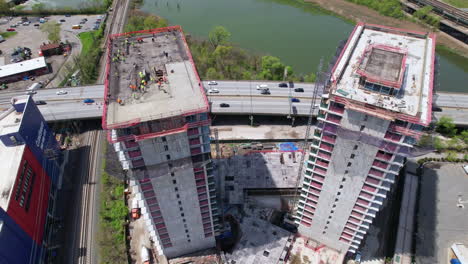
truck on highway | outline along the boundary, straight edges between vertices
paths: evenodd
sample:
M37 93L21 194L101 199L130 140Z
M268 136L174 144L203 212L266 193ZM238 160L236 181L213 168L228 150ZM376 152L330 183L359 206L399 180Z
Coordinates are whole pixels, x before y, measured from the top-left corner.
M38 82L37 83L33 83L30 87L25 90L27 91L35 91L41 88L42 88L42 83Z

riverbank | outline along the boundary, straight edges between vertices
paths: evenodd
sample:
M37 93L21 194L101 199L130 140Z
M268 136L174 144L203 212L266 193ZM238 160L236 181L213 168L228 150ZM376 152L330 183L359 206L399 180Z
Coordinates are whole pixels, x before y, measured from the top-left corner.
M410 30L427 32L433 30L428 26L427 26L406 20L402 20L382 15L377 12L365 6L359 5L343 0L304 0L304 1L317 4L329 11L332 12L340 17L345 17L349 20L357 22L363 22L373 24L378 24L393 27L401 28ZM468 64L468 45L465 44L455 39L440 31L436 31L437 39L437 43L446 47L466 59Z

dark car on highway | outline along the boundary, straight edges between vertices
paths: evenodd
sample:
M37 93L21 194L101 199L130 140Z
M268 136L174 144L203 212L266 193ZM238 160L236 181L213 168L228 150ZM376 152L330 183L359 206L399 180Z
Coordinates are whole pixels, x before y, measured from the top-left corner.
M302 88L295 88L294 91L297 92L304 92L304 89Z
M60 22L66 22L66 20L65 19L61 19Z
M223 108L230 107L230 105L226 103L221 103L220 106L221 107Z
M279 87L288 88L288 84L286 83L279 83L278 87L279 85Z
M40 100L34 102L36 103L34 104L39 105L43 105L47 104L46 101Z
M297 98L291 98L291 102L299 102L301 101Z
M261 92L261 94L266 95L270 95L271 94L269 90L270 89L263 89Z

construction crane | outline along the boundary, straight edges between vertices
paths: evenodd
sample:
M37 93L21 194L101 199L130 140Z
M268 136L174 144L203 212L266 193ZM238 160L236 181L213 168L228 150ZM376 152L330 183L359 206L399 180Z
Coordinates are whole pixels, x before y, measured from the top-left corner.
M321 88L321 82L320 78L323 64L323 57L320 61L317 71L317 76L314 87L310 106L307 125L306 132L304 140L302 144L303 153L299 164L298 173L295 186L295 192L292 206L290 208L290 216L294 213L296 206L298 198L298 189L301 182L305 158L307 151L309 147L308 144L311 126L314 112L316 108L315 103L318 96L319 89Z

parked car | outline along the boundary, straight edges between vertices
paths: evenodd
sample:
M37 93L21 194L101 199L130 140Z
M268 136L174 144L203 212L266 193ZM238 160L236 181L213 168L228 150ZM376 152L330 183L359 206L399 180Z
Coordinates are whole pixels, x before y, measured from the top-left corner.
M95 101L95 100L88 98L86 99L84 99L83 102L87 104L94 103Z
M60 22L66 22L66 20L65 19L61 19L61 20L58 21Z
M279 87L288 88L288 84L286 83L279 83L278 87L279 85Z
M212 85L217 85L217 82L215 81L209 81L209 83L207 84Z
M59 90L61 91L57 91L56 94L59 95L63 95L67 94L67 91L63 90Z
M291 98L291 102L299 102L301 101L297 98Z
M65 17L71 17L71 15L69 14L65 14Z
M304 89L302 88L295 88L294 91L297 92L304 92Z
M23 22L23 26L27 26L32 22L27 21L25 22Z
M13 28L8 28L7 31L12 31L10 32L15 31L17 31Z
M40 100L34 102L36 103L34 104L39 105L43 105L47 104L46 101Z
M14 24L10 25L10 28L16 28L17 26L17 24Z
M268 85L266 84L259 84L261 85L257 85L256 88L257 90L268 89Z
M209 88L208 93L219 93L219 90L217 89L210 89Z
M39 24L34 24L35 27L39 27L41 25Z
M222 103L221 102L220 107L225 108L230 107L230 105L226 103Z
M80 24L85 24L87 22L85 21L80 21L79 25Z

